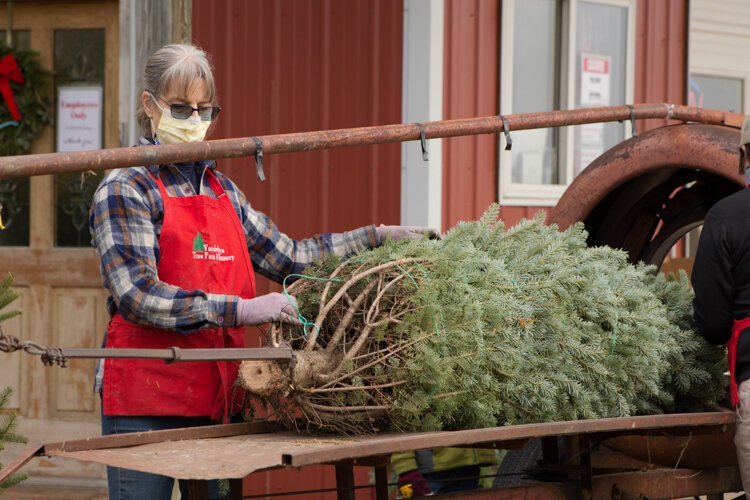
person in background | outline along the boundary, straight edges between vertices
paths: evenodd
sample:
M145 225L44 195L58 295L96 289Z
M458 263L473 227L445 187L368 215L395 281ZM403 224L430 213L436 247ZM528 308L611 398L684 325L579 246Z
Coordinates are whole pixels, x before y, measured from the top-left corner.
M392 470L398 477L398 490L400 497L405 499L436 494L478 489L482 483L481 478L483 469L498 465L498 456L496 450L479 448L433 448L393 454L390 459Z
M730 375L730 400L737 413L735 441L740 472L744 489L750 492L750 190L746 188L725 198L714 205L706 215L700 237L691 278L694 293L694 318L699 333L709 342L716 344L727 344ZM750 144L750 117L746 117L742 125L740 143L740 174L744 174L746 187L750 184L750 166L747 162Z
M90 220L91 241L99 256L102 281L110 293L107 304L111 319L104 339L106 348L220 348L244 346L244 326L274 322L299 323L296 300L279 293L256 295L254 271L277 282L330 255L345 257L380 244L387 238L422 238L424 230L416 227L372 225L337 234L320 234L308 239L293 240L280 231L268 216L254 210L241 190L209 160L165 165L152 165L114 170L103 179L93 198ZM102 431L103 435L196 426L229 420L243 408L244 394L236 386L238 362L185 362L169 364L156 360L108 358L97 365L96 388L102 396ZM166 45L147 60L137 116L142 135L140 145L179 144L203 140L220 113L212 67L205 52L192 45ZM171 478L108 466L109 499L170 499L174 482ZM209 486L211 498L219 498L217 481ZM180 484L183 499L187 498L186 484Z

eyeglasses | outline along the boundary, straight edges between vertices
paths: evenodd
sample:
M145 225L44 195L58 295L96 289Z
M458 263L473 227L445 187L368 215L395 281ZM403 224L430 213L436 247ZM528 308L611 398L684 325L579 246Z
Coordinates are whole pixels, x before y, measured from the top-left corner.
M188 119L196 110L199 116L202 121L210 121L216 118L221 110L220 106L207 106L195 108L187 104L177 103L170 103L162 98L157 96L157 98L169 106L171 115L173 118L183 120Z

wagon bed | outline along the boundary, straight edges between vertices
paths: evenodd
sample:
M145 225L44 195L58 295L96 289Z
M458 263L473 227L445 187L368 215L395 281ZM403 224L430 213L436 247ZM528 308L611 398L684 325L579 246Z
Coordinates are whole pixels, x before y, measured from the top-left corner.
M582 498L668 498L703 495L717 495L742 489L731 443L735 414L719 407L707 412L544 423L458 431L391 434L350 437L302 434L279 428L274 422L256 422L116 435L30 446L22 456L3 470L0 476L11 474L36 455L68 458L149 472L191 481L191 486L197 493L207 479L231 479L233 498L241 498L241 479L257 471L288 467L303 467L316 464L336 465L338 499L353 499L356 489L374 487L378 499L388 498L386 464L390 453L431 447L460 446L519 449L532 439L542 439L544 456L532 472L536 480L519 486L446 495L445 498L530 498L559 499ZM354 486L353 471L354 466L375 467L375 485ZM634 444L646 446L649 456L639 458ZM664 465L665 456L678 453L677 463ZM612 444L629 452L624 454L600 443Z

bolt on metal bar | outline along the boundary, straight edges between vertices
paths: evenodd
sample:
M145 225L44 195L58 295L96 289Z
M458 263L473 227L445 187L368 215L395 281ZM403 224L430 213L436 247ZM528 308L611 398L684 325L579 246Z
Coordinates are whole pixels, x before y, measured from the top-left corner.
M115 148L102 150L0 157L0 179L75 172L98 171L116 168L179 162L254 156L256 149L256 139L262 141L264 155L420 140L420 130L423 129L426 139L503 133L503 122L512 131L605 122L628 121L633 119L667 119L740 127L743 116L735 113L662 103L602 107L486 117L367 127L252 137L212 140L185 144Z

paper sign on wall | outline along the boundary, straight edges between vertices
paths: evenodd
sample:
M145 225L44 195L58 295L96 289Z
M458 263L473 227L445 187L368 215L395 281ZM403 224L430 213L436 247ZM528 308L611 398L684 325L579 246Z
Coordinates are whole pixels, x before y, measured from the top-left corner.
M611 57L597 54L583 53L581 57L580 102L581 107L609 106L611 102ZM604 138L604 123L599 123L580 125L580 133L577 151L577 160L574 165L574 174L577 175L584 168L603 153L605 149Z
M57 125L57 152L68 152L101 149L102 145L102 130L103 90L101 86L66 86L58 88Z
M611 68L611 57L603 55L592 54L582 53L581 70L581 96L580 101L582 106L606 106L610 105Z

